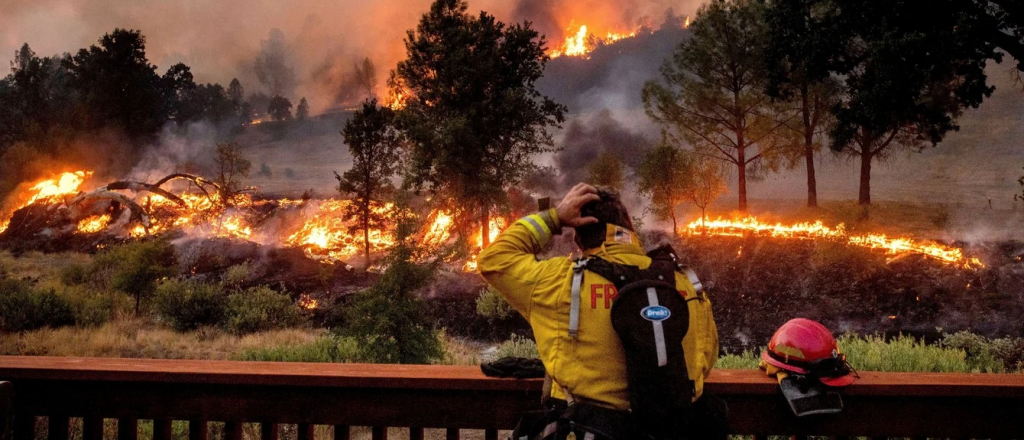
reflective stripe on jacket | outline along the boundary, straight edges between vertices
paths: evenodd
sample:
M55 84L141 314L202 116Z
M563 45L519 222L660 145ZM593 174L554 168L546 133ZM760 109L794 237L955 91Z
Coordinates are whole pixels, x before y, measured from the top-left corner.
M629 409L626 368L623 348L611 324L610 313L612 301L617 293L613 284L595 273L586 272L580 292L581 312L578 338L573 339L568 334L573 260L564 256L538 261L535 256L550 240L553 232L558 226L556 213L553 209L524 217L503 232L479 257L479 272L530 324L533 329L541 359L556 383L570 392L574 398L621 410ZM689 300L690 323L688 332L682 342L689 374L696 386L696 398L701 395L704 381L718 357L718 339L710 302L705 296L698 297L693 286L686 276L676 272L676 288ZM651 262L636 241L608 239L602 246L585 252L614 263L627 264L647 268ZM551 395L557 398L566 398L555 386Z

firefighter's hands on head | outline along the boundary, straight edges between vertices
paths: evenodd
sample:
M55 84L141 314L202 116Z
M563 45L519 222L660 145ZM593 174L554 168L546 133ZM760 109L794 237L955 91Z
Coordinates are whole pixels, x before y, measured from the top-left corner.
M581 217L581 207L588 203L601 200L596 188L586 183L577 183L565 196L556 208L557 215L561 226L574 227L582 226L598 222L598 219L590 216L586 217Z

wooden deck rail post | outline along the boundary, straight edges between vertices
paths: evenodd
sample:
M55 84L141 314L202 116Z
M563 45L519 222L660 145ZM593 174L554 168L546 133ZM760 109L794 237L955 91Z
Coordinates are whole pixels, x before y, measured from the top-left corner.
M7 439L12 429L13 410L14 398L14 388L12 382L0 381L0 439Z

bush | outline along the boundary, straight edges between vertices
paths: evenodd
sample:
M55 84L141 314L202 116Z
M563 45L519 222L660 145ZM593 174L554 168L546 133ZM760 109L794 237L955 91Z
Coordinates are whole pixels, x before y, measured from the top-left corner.
M991 339L966 331L961 331L951 334L945 334L940 343L944 347L963 350L966 354L967 361L978 371L987 371L993 365L1001 364L1003 369L1010 371L1021 371L1024 367L1024 338L1001 338Z
M223 322L227 307L227 300L220 286L215 284L175 279L163 282L157 289L155 307L159 316L163 318L175 329L179 331L193 330L203 325L218 325Z
M236 289L241 287L254 278L253 275L254 271L252 265L247 262L228 267L224 272L222 279L223 284L230 289Z
M83 286L66 286L61 294L70 304L73 308L75 325L82 327L92 327L101 325L111 319L117 311L127 309L130 305L131 299L123 294L91 291Z
M250 333L292 326L299 325L302 319L298 309L288 295L277 292L265 286L261 286L248 289L228 296L227 325L229 331L238 334Z
M40 292L33 292L27 282L8 279L0 279L0 328L4 331L13 332L37 329L43 327L60 327L75 324L74 310L68 299L58 295L53 289Z
M69 286L75 286L87 283L90 278L90 273L89 268L84 265L72 263L60 269L59 278L62 283Z
M535 358L539 358L539 354L535 341L531 339L514 334L512 334L510 339L500 344L497 348L495 356L499 359L505 357Z
M476 309L478 314L485 317L495 319L503 319L516 316L518 312L491 286L481 290L476 300Z
M969 333L965 335L947 335L947 340L943 340L942 344L930 345L913 337L901 335L887 341L883 337L875 335L859 336L850 334L844 335L837 340L838 345L854 368L861 371L912 372L999 372L1004 370L1002 364L994 358L976 354L972 355L962 348L953 348L952 344L964 344L973 350L979 347L978 342L985 343L984 338L977 339ZM716 368L756 368L760 359L760 350L756 351L745 351L739 354L726 354L719 357Z
M233 360L252 361L300 362L331 362L338 363L351 362L357 360L359 356L358 344L355 339L328 335L319 338L308 344L248 349L232 357Z
M137 242L113 247L95 257L91 272L95 275L94 281L102 287L116 289L128 294L136 300L135 309L139 313L142 300L152 294L159 279L173 275L176 262L176 255L173 247L165 240Z
M849 361L855 368L868 371L905 372L987 372L1002 371L1001 365L991 361L983 363L968 360L964 350L936 345L928 345L923 341L910 336L901 335L887 341L880 336L870 336L860 337L852 335L843 335L838 341L841 350L846 353Z

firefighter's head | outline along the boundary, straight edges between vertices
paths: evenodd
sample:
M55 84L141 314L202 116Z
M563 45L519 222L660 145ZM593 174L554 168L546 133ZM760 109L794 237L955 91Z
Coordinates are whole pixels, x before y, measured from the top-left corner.
M591 216L597 218L599 222L575 228L575 242L583 250L599 247L606 239L609 224L623 227L631 231L635 230L627 209L623 204L617 191L607 187L597 187L600 200L588 203L581 207L581 217Z

